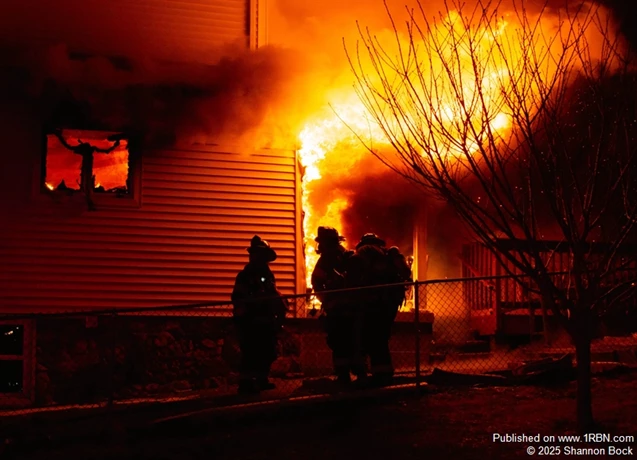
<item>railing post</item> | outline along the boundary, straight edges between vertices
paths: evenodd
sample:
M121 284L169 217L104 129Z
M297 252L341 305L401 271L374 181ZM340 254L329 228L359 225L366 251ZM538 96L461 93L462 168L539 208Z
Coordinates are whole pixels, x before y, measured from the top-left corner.
M415 362L416 384L416 389L418 393L420 389L420 359L421 361L420 352L420 323L419 312L420 308L419 301L419 285L418 281L415 281L414 286L414 312L415 334Z

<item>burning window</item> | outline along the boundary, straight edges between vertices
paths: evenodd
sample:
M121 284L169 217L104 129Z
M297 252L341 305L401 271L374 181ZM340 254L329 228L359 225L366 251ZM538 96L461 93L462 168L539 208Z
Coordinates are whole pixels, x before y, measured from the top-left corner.
M46 152L43 171L43 185L47 191L63 191L68 192L89 190L96 195L114 195L119 197L131 195L131 172L127 139L118 133L101 131L63 129L47 135Z

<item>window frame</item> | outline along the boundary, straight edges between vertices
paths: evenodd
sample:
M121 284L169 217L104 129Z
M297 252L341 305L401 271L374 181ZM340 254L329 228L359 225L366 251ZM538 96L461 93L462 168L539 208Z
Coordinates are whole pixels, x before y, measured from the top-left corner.
M128 141L128 165L131 190L127 195L122 195L99 193L92 193L92 200L97 210L104 208L141 208L142 167L140 151L130 148L130 141ZM49 199L59 203L75 203L86 206L86 198L83 190L74 190L70 192L51 190L46 187L46 169L48 149L48 136L53 135L54 129L47 129L42 131L40 152L38 158L34 183L34 193L39 202ZM108 131L117 132L117 130L92 128L78 128L70 126L58 127L63 130ZM70 156L75 154L69 151Z
M24 329L23 332L23 347L21 355L7 355L0 353L0 360L5 361L22 360L22 391L14 393L4 393L0 392L0 406L26 406L32 404L35 400L36 357L35 321L31 320L1 320L0 325L22 325Z

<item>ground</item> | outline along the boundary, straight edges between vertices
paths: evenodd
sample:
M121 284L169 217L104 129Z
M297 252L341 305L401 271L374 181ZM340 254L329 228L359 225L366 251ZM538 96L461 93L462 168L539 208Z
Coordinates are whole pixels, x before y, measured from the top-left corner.
M362 458L411 459L453 459L528 458L526 451L527 443L493 443L493 433L557 435L574 434L575 388L573 382L558 386L542 387L428 388L417 398L414 391L404 391L398 396L375 401L363 400L305 407L301 410L235 414L219 418L212 412L153 425L153 430L147 429L133 433L107 433L101 441L79 441L63 445L43 447L29 453L9 444L4 454L21 459L183 459L345 459ZM637 373L596 378L593 385L595 414L602 432L614 435L637 435ZM637 443L623 444L637 452ZM564 443L551 443L565 447ZM597 446L606 447L606 442Z

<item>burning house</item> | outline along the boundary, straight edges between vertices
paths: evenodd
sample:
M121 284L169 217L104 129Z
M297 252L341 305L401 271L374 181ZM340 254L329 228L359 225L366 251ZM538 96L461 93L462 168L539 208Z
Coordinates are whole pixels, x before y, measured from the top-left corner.
M162 350L163 360L171 359L176 378L210 367L209 373L191 386L209 388L217 373L227 373L232 351L227 339L228 322L210 320L230 315L228 303L235 275L246 263L246 247L254 233L269 241L279 254L272 266L283 294L304 294L316 259L314 236L319 224L336 227L353 247L364 232L375 232L411 258L416 280L461 277L461 245L470 239L452 210L428 196L380 162L361 143L391 151L381 128L370 118L352 86L352 77L341 38L355 42L357 35L355 19L392 36L384 10L370 8L366 1L313 4L288 0L66 1L5 0L0 7L1 130L5 144L0 188L2 221L0 314L83 313L67 321L43 321L23 318L2 322L1 329L12 336L11 347L0 351L0 373L13 376L0 393L15 393L17 399L62 401L88 381L94 382L97 363L103 360L97 351L115 328L130 335L127 345L116 348L119 370L143 385L166 364L144 361L153 370L137 377L139 357L131 350L148 345ZM437 318L452 317L447 324L470 316L460 291L451 313L430 297L426 307ZM300 326L312 305L298 302L289 316L299 318L296 328L311 328L314 339L325 342L317 326ZM199 337L188 344L187 360L175 350L182 334ZM77 380L77 387L51 388L53 375ZM293 345L305 363L317 358ZM87 317L89 311L113 311L111 316ZM152 309L180 306L180 310L161 310L161 322ZM227 304L195 310L189 304ZM509 127L502 116L494 121L502 131ZM413 304L406 303L404 314L411 322ZM470 337L468 321L459 340ZM164 317L192 318L179 323ZM133 347L131 336L145 344ZM195 348L204 342L205 353Z
M301 291L304 286L300 234L299 170L294 149L275 148L241 138L268 114L267 99L277 95L281 66L266 53L256 53L264 41L263 2L225 0L210 2L73 2L51 3L12 1L1 4L0 47L2 51L2 131L7 143L2 158L2 272L0 310L4 314L38 314L139 308L228 301L235 275L247 261L246 248L253 234L259 234L276 248L279 256L275 266L279 289L286 295ZM13 358L0 361L1 392L32 400L35 392L35 362L55 370L47 350L52 342L68 341L69 350L84 347L83 358L71 353L67 365L74 366L94 351L99 340L86 331L102 322L82 317L52 326L23 318L2 323L4 354ZM227 306L209 314L229 314Z
M368 196L343 189L339 196L323 192L330 182L320 177L346 178L346 170L320 163L327 152L333 160L351 147L350 166L370 169L351 186L373 190L372 181L390 178L376 164L365 159L340 119L347 110L350 122L367 123L361 107L347 91L336 111L321 109L334 93L298 102L298 93L317 86L319 79L307 79L306 60L266 46L268 20L284 30L286 2L265 9L265 2L228 0L209 2L84 2L72 0L53 4L10 0L1 6L0 48L2 52L1 127L7 147L2 156L2 271L0 313L19 316L2 322L1 390L3 405L73 401L83 392L101 393L97 376L113 330L126 331L155 347L169 346L177 336L171 328L196 330L207 349L212 349L217 363L226 358L225 326L204 324L201 317L229 316L228 302L235 276L246 261L246 247L253 234L258 234L275 246L279 256L273 267L283 294L304 293L309 267L313 266L314 233L318 225L337 225L353 244L366 230L384 233L390 244L400 244L412 253L413 223L404 219L407 202L389 201L376 191ZM226 306L195 310L183 308L168 313L175 318L191 318L190 323L166 323L166 311L151 313L154 308L226 302ZM139 360L122 345L119 365L140 368ZM358 223L348 225L341 212L356 207ZM306 317L306 306L300 302L290 316ZM394 235L374 223L391 221ZM109 317L104 311L131 313ZM184 360L174 360L177 375ZM391 192L395 182L388 180L385 191ZM154 370L138 378L144 383ZM203 366L195 358L188 366ZM322 332L313 334L323 344Z
M284 293L297 292L297 223L300 215L296 197L297 170L294 151L242 146L238 135L221 125L234 116L236 132L253 121L238 112L251 103L257 113L259 96L232 94L255 90L249 78L234 85L229 81L250 64L256 73L269 70L244 61L261 42L256 2L225 1L202 4L165 3L151 8L134 1L115 6L102 1L95 5L70 1L61 5L36 7L20 1L3 4L3 41L6 67L22 67L27 83L9 82L7 86L17 92L5 95L3 125L14 141L3 158L13 167L3 169L3 206L5 267L11 267L3 278L3 311L41 311L152 306L226 300L235 273L243 265L246 242L256 232L272 242L280 252L279 283ZM198 140L196 133L212 133ZM230 61L219 64L220 55Z

